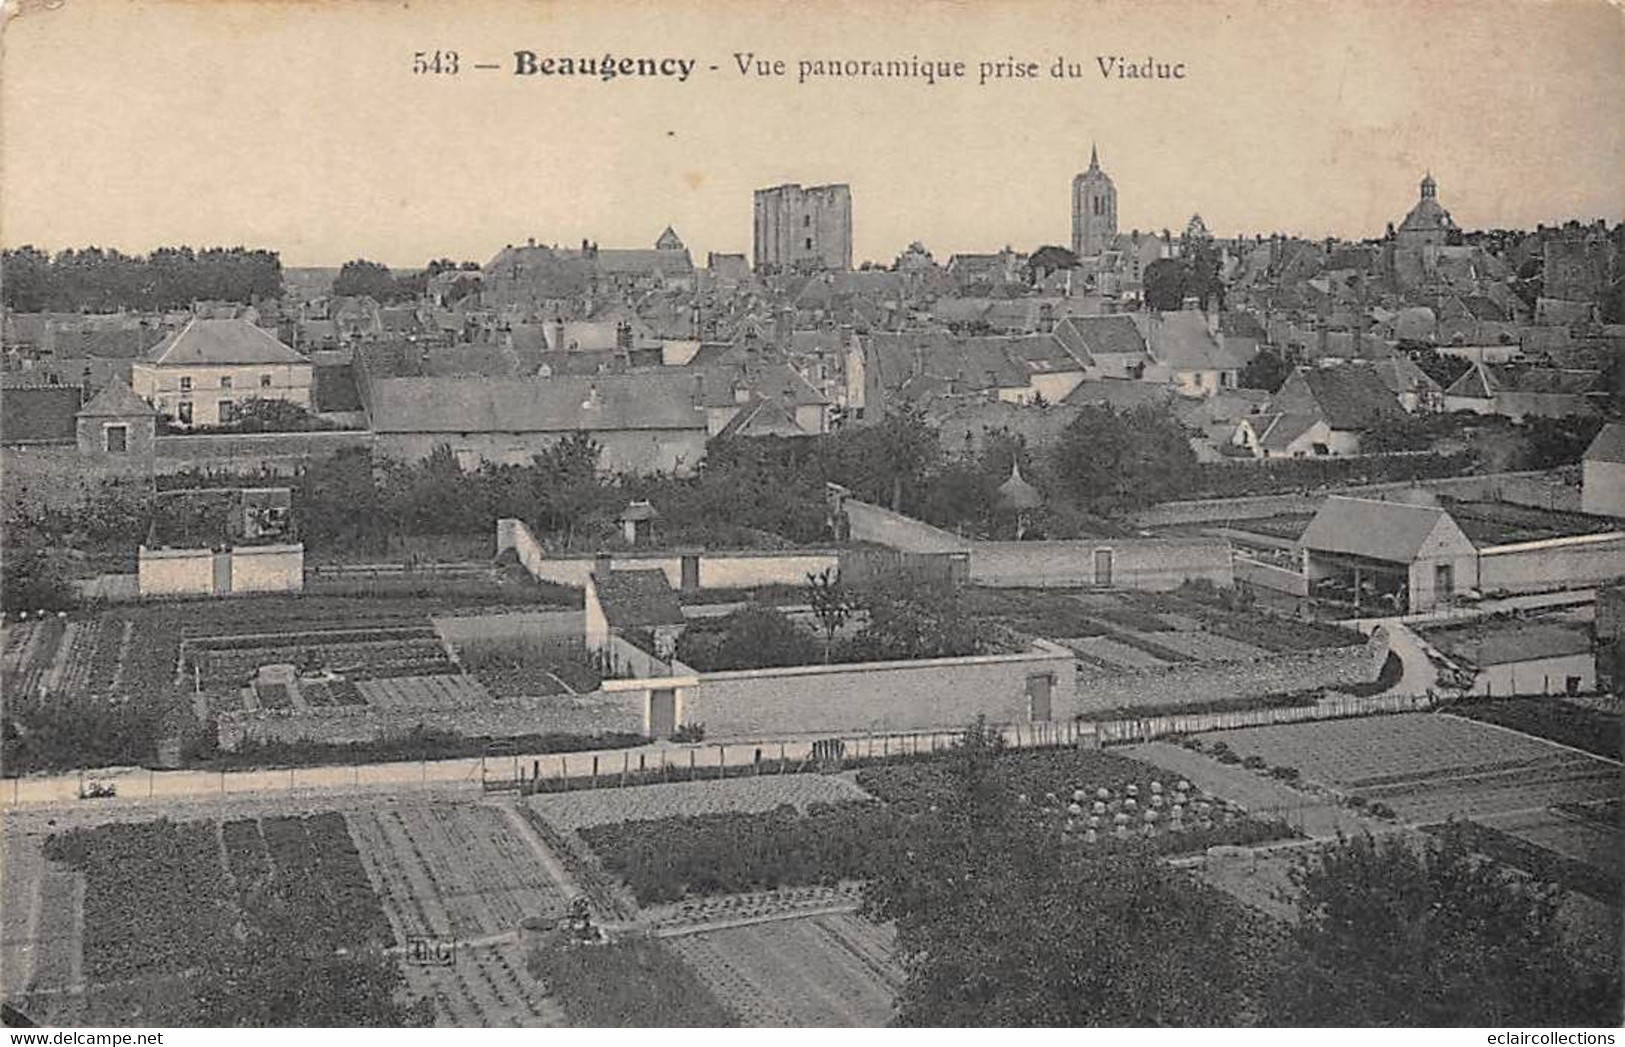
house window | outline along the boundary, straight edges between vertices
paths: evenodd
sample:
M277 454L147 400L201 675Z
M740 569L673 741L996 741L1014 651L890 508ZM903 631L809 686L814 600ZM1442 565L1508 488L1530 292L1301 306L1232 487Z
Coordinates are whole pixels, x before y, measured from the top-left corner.
M220 378L219 388L224 389L232 389L232 379L230 375L225 375Z
M182 376L179 380L181 392L189 392L192 388L192 379L188 376Z
M804 214L803 219L803 224L804 228L810 227L811 218L810 215Z
M272 385L272 376L269 374L262 374L260 377L260 387L263 389L269 389Z
M123 424L111 424L104 426L104 450L109 453L126 453L128 449L128 426Z
M177 414L177 419L180 424L187 425L191 425L193 421L193 404L189 401L183 401L178 405Z
M810 237L805 239L805 249L811 250L813 246L813 241Z
M219 424L224 425L230 424L233 420L234 410L234 403L230 400L222 400L218 402L218 416Z

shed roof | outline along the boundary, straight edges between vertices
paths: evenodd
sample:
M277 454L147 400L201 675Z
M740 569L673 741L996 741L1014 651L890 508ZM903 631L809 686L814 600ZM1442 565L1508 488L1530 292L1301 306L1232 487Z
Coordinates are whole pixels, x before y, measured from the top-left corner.
M592 580L608 624L616 628L648 628L657 626L683 624L685 620L677 594L663 569L618 569L595 573Z
M1471 545L1445 510L1436 507L1333 495L1328 498L1310 522L1300 539L1302 547L1315 551L1349 554L1392 563L1409 563L1415 560L1426 542L1443 520L1459 535L1461 544L1471 550Z

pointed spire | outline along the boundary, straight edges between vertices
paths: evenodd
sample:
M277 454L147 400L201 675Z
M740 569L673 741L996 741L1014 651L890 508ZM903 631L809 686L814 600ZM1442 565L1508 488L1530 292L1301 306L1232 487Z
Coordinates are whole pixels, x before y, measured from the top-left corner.
M1091 147L1090 170L1098 170L1099 166L1097 149L1095 144L1092 140Z

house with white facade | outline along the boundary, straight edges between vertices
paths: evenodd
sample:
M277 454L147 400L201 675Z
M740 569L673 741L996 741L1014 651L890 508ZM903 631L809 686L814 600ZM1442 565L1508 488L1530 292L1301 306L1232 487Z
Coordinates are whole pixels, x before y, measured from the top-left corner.
M132 363L130 384L136 394L181 426L213 426L229 424L242 404L250 400L282 400L310 410L312 402L313 368L309 360L263 329L241 319L194 319L161 341L144 358Z

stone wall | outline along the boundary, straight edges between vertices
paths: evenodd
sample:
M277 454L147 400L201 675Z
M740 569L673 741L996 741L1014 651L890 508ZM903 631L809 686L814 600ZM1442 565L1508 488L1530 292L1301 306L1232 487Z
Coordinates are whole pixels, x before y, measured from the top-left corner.
M1275 515L1315 513L1330 493L1381 499L1385 494L1415 486L1459 500L1497 500L1563 511L1579 509L1579 486L1567 475L1570 471L1543 471L1425 479L1413 484L1408 481L1230 498L1166 502L1134 514L1135 526L1149 527L1270 517Z
M1108 709L1141 706L1177 706L1229 699L1327 689L1375 680L1389 651L1387 632L1379 628L1364 645L1263 656L1243 661L1178 663L1147 669L1112 669L1084 664L1077 667L1077 704L1080 714L1087 717Z
M217 718L217 737L222 750L233 751L246 741L324 744L350 744L403 736L420 727L475 738L499 738L558 733L592 735L614 732L639 733L644 730L644 693L599 691L584 695L497 699L480 709L384 709L371 705L323 707L294 711L263 710L225 712Z
M912 661L809 666L701 674L696 685L679 687L679 721L704 723L708 737L776 737L792 734L831 733L859 730L905 730L964 725L983 715L998 723L1029 721L1028 678L1037 675L1051 676L1051 721L1061 721L1074 716L1073 655L1057 645L1040 642L1033 650L1016 654Z
M840 568L840 553L827 549L812 549L783 552L746 550L696 551L687 554L697 569L698 589L745 589L769 586L805 586L809 575ZM549 555L521 520L507 518L497 521L497 552L512 548L526 569L538 580L582 588L597 565L597 556ZM682 588L684 553L668 551L617 552L609 556L612 569L661 569L674 588Z
M1227 540L1212 538L1178 539L1134 539L1021 542L975 542L971 547L969 573L971 583L986 586L1028 587L1045 586L1072 587L1097 585L1140 590L1172 590L1191 580L1206 579L1221 587L1233 585L1231 546ZM1098 573L1108 552L1110 561L1109 578Z
M1491 547L1480 550L1478 565L1478 587L1487 594L1532 592L1589 586L1625 577L1625 534L1616 532L1611 534L1587 535Z
M372 450L373 435L367 431L332 430L291 433L174 435L160 436L155 440L155 469L165 475L194 469L201 471L225 471L243 474L257 474L263 470L290 475L309 460L329 457L343 450L354 448Z

